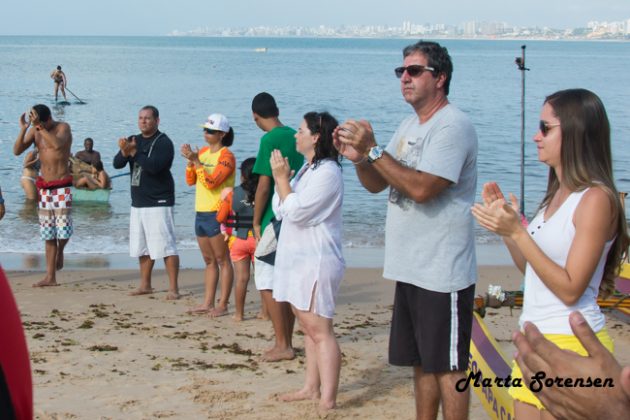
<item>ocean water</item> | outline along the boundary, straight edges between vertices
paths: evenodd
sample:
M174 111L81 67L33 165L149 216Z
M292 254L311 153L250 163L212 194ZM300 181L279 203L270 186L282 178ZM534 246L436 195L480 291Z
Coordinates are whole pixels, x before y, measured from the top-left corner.
M386 145L401 119L412 111L402 99L393 69L402 62L401 49L414 40L392 39L208 38L140 37L5 37L0 38L0 182L8 211L0 225L0 253L42 253L35 209L25 203L19 182L23 156L15 157L11 148L18 131L18 117L36 102L50 105L55 119L70 123L74 135L73 151L82 150L84 137L92 137L110 175L120 174L111 165L119 137L137 133L137 112L142 105L153 104L160 109L160 129L169 135L178 149L184 143L201 146L204 140L199 126L211 112L226 113L237 135L232 149L239 161L256 154L261 132L252 121L250 107L252 97L262 90L272 93L278 102L283 123L297 128L304 112L327 110L341 121L350 118L370 120L380 143ZM630 150L629 65L630 42L567 42L527 41L526 104L526 165L525 211L530 216L541 199L546 184L547 168L538 162L532 138L538 124L540 108L545 96L559 89L582 87L593 90L604 100L612 126L615 175L620 191L630 191ZM522 41L494 41L443 40L455 61L450 100L469 114L479 134L479 184L496 179L505 190L520 194L520 121L521 75L513 61L521 52ZM128 215L130 203L128 177L114 179L114 188L108 205L74 203L75 233L67 248L68 253L125 253L128 249ZM359 184L351 164L344 162L345 197L344 208L344 237L347 248L382 247L387 193L369 195ZM176 182L176 228L179 247L184 250L197 248L192 225L194 218L194 188L186 186L184 178L185 160L177 155L172 169ZM88 104L82 105L68 92L69 106L55 106L50 71L59 63L67 74L69 89ZM477 240L481 243L498 241L496 237L476 227ZM266 54L254 51L265 46Z

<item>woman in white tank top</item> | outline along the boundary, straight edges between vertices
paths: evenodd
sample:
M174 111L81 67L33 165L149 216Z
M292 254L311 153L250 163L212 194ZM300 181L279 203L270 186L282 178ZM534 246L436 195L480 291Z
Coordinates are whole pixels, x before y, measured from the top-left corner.
M602 342L612 352L613 344L605 329L605 320L596 301L598 294L605 295L614 290L614 281L629 244L625 217L613 179L609 124L604 106L595 94L583 89L571 89L557 92L546 98L541 113L539 129L534 138L537 147L539 160L549 166L548 188L537 213L528 226L521 225L517 198L512 193L508 202L495 182L484 184L482 194L483 204L476 204L471 211L481 226L502 236L516 265L525 275L524 304L520 322L521 330L526 322L534 323L546 337L559 347L586 355L586 351L574 336L568 322L569 312L579 310ZM523 386L509 388L514 401L516 418L552 418L527 386L528 382L523 380ZM522 377L519 367L514 363L512 378Z

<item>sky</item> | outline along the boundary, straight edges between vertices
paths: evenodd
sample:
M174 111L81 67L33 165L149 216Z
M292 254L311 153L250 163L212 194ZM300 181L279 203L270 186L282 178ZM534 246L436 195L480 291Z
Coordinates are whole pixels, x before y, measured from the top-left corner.
M406 20L416 23L442 23L455 25L471 20L503 22L516 26L545 26L558 29L584 27L588 21L618 21L630 19L630 0L526 0L522 1L504 0L446 0L442 1L412 0L318 0L312 1L290 0L233 0L229 1L175 0L45 0L2 0L0 11L0 35L166 35L174 30L185 31L202 27L217 28L263 26L280 26L399 25Z

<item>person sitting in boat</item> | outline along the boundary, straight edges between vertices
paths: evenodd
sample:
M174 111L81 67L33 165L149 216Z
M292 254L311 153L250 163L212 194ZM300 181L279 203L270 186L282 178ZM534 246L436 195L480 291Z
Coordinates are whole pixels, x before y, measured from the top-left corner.
M26 154L23 164L23 170L21 178L21 185L24 191L26 199L33 201L37 199L38 195L36 184L36 180L39 175L40 166L41 166L39 159L38 150L34 148L34 150Z
M76 179L75 186L77 188L83 188L91 190L102 189L111 189L111 180L109 176L104 169L102 162L98 161L92 168L92 173L88 175L83 176L77 180Z
M101 161L101 156L99 152L93 149L94 143L92 138L89 137L84 140L84 149L76 153L75 156L78 159L93 166L97 163Z

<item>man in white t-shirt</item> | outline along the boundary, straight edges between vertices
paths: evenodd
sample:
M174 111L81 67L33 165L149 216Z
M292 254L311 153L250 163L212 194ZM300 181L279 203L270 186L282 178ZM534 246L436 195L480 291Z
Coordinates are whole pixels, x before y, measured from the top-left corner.
M401 81L401 91L405 101L412 106L414 113L402 121L385 150L376 143L372 128L368 122L348 120L335 131L335 143L342 154L353 162L362 185L370 192L376 193L390 187L386 224L384 278L397 281L389 347L390 364L414 367L416 410L418 418L436 418L441 400L444 418L466 418L468 413L469 393L456 391L455 383L464 377L468 362L475 282L477 278L472 216L470 210L474 202L477 176L477 135L468 117L447 100L453 67L448 51L437 43L421 41L405 48L403 66L394 70Z

